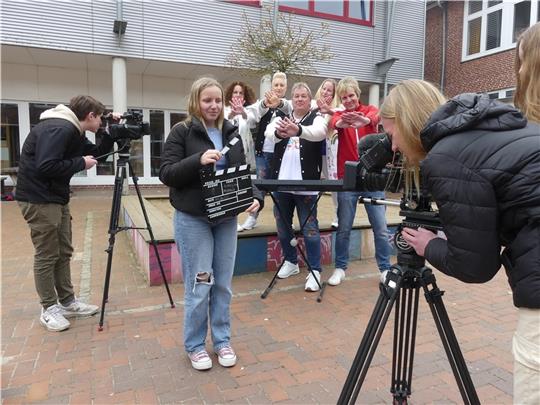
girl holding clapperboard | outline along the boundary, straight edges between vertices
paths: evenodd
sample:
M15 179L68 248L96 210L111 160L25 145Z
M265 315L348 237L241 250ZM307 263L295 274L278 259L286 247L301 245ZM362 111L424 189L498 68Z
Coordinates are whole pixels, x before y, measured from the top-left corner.
M218 361L224 368L236 365L236 355L230 344L230 305L232 294L231 285L237 245L237 216L223 217L210 221L205 210L200 171L207 165L215 164L217 170L245 164L245 156L241 141L237 142L225 155L220 152L238 133L237 128L224 118L223 105L223 89L216 80L209 78L200 78L193 83L188 102L188 118L172 128L164 147L159 177L162 182L170 187L170 201L175 209L174 222L175 239L181 258L185 290L184 333L184 346L193 367L198 370L205 370L212 367L212 360L206 350L205 343L209 322L214 351L218 357ZM256 198L246 212L256 212L262 204L262 195L254 189Z

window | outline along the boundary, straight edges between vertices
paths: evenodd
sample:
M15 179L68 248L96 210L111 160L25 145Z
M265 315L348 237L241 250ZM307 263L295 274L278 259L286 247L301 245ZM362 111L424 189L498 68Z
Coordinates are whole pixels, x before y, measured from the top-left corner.
M279 10L282 11L334 20L364 25L372 25L373 0L279 0Z
M151 130L150 137L150 148L151 170L151 176L158 176L161 163L161 157L163 149L164 139L164 112L160 110L150 110L150 126Z
M20 156L19 129L18 106L19 105L15 104L2 103L1 106L0 149L1 163L0 162L2 168L14 167L18 166Z
M465 11L463 31L463 50L462 59L465 61L513 48L519 34L537 21L540 13L540 1L522 0L501 1L497 0L470 0L465 3Z
M531 1L523 1L514 5L513 33L513 42L516 42L521 32L528 28L530 24L531 16Z
M515 88L511 88L507 89L503 89L489 92L487 94L490 99L497 100L507 103L511 103L513 101L514 91L515 93Z
M130 154L130 162L133 172L128 174L131 176L134 175L138 177L144 177L144 161L143 154L144 156L144 151L143 136L139 139L131 141ZM135 112L142 115L143 114L143 110L139 108L128 108L128 112Z

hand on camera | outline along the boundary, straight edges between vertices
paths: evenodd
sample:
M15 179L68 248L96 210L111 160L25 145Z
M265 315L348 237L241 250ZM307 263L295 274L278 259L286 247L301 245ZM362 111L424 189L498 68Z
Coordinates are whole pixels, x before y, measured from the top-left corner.
M217 150L211 149L206 151L201 155L200 162L203 165L213 164L217 162L221 157L223 155Z
M405 227L402 231L402 235L405 240L416 252L420 256L424 257L425 251L427 245L432 239L437 238L437 235L430 231L424 228L419 227L418 229L409 228Z
M85 170L87 170L93 167L97 164L97 160L93 156L87 155L89 156L83 156L83 157L85 164Z

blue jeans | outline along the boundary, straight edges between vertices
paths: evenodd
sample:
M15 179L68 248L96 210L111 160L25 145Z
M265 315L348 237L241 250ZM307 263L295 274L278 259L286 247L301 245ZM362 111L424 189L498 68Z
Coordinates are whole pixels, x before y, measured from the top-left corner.
M376 191L378 192L338 192L338 207L337 211L338 221L338 228L336 233L335 262L335 267L346 270L349 258L349 253L350 235L354 220L359 197L374 198L384 198L384 192ZM393 250L390 244L385 214L386 209L384 205L371 205L364 205L374 234L375 256L379 270L382 271L391 268L390 257Z
M256 154L255 161L256 159L256 173L258 179L268 179L269 177L272 159L273 159L273 153L267 152L262 152L262 154Z
M276 221L278 237L279 238L285 260L295 264L298 263L296 247L291 246L290 241L293 239L292 224L295 206L299 220L300 225L304 224L313 205L317 199L317 195L302 195L280 192L275 192L273 195L279 205L280 211L274 205L274 214ZM308 219L303 229L303 233L307 259L312 270L321 271L321 245L319 229L317 217L317 207L315 207L313 213Z
M181 257L184 286L184 299L185 303L184 316L184 343L185 349L188 353L197 352L204 348L209 320L213 345L215 352L230 343L230 304L232 296L231 285L234 267L237 243L237 217L226 218L210 223L207 218L194 216L175 210L174 223L175 240Z

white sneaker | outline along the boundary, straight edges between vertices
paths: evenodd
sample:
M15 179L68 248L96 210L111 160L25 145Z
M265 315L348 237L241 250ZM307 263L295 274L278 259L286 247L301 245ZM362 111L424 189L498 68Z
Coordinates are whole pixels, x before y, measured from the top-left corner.
M193 368L197 370L209 370L212 366L212 361L209 356L207 351L203 349L197 352L189 353L188 352L188 356L191 362Z
M283 265L281 267L277 275L278 278L283 279L290 277L290 276L298 274L300 271L298 265L299 264L294 264L288 261L285 261Z
M40 319L40 323L50 331L54 331L59 332L68 329L70 325L69 321L64 317L62 308L57 304L56 304L49 307L45 310L42 308Z
M332 220L331 226L332 228L337 229L338 227L338 222L337 217L336 220L335 218L333 222Z
M319 290L320 288L320 272L318 271L311 271L313 272L309 272L308 276L306 278L305 291L312 291L314 292Z
M237 357L234 351L230 345L228 345L218 350L216 354L218 355L218 363L224 367L231 367L235 365L237 360Z
M344 280L345 276L345 272L344 270L340 268L336 268L333 273L331 277L327 281L329 285L336 286L338 285Z
M245 230L244 229L242 225L238 224L237 227L237 232L241 232Z
M87 304L83 302L76 298L73 302L67 306L59 305L62 311L62 315L66 318L79 317L86 317L91 316L97 313L99 309L99 307L95 305Z
M252 215L248 215L248 216L244 223L241 225L244 230L250 230L257 226L257 221L257 217L256 217Z

